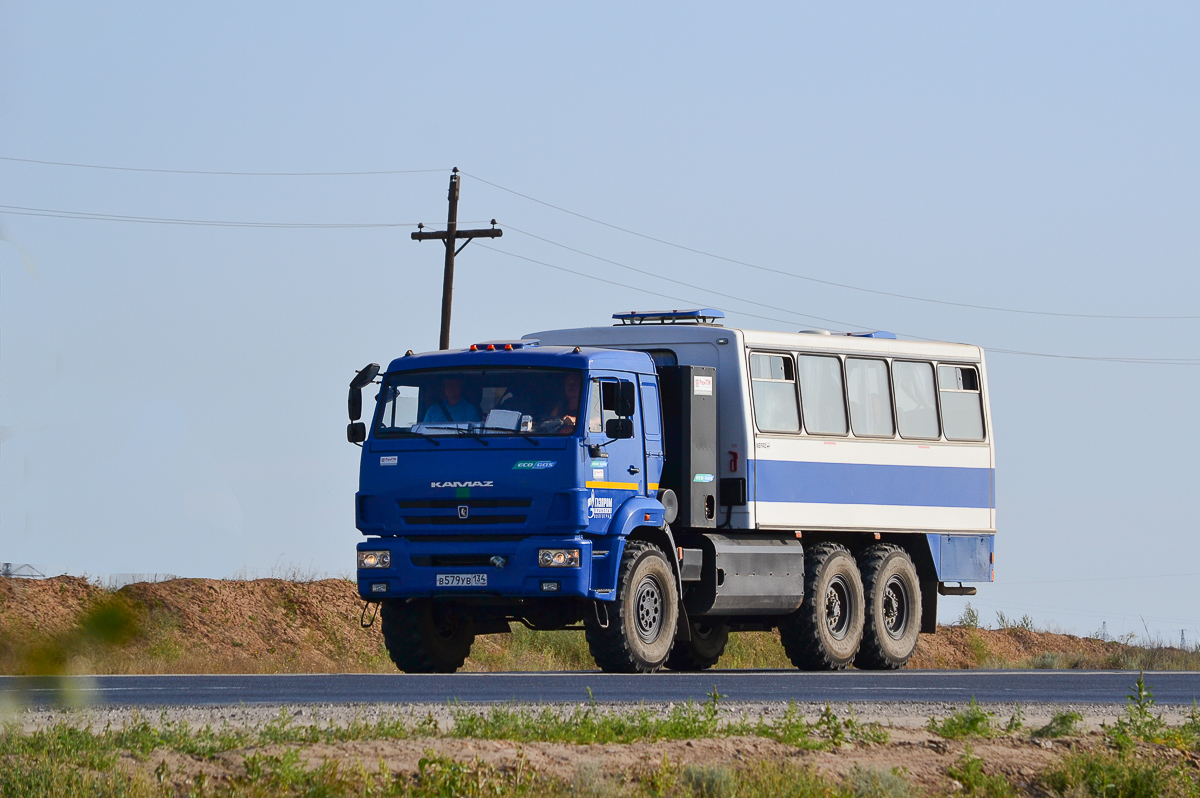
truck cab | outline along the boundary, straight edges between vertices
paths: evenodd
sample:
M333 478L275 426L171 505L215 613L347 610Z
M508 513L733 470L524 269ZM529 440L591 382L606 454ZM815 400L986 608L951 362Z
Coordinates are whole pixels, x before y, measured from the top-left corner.
M452 670L461 665L475 633L508 632L511 620L550 630L592 622L601 631L613 622L595 603L615 601L619 566L630 536L667 543L654 551L671 551L666 509L658 497L664 462L662 415L654 363L646 353L566 346L542 347L532 340L482 342L464 350L404 356L393 361L379 379L376 409L363 443L356 507L357 528L369 538L358 545L358 587L363 599L381 602L382 626L393 657L404 670ZM662 615L664 591L679 592L676 569L663 553L658 582L643 586L644 623L661 637L659 648L669 648L676 619Z

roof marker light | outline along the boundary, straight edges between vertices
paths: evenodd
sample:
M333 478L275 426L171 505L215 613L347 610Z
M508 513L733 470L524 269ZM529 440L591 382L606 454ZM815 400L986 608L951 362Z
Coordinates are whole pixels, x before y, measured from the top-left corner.
M513 351L514 347L511 343L509 344L505 344L504 346L504 350L507 351Z
M581 347L579 346L575 346L572 352L577 354L581 352Z
M489 351L495 351L496 349L495 345L493 344L488 344L486 348L488 352Z
M473 344L469 346L469 351L475 352L473 351L478 351L478 349L477 345Z
M413 350L410 349L406 351L405 357L413 356Z

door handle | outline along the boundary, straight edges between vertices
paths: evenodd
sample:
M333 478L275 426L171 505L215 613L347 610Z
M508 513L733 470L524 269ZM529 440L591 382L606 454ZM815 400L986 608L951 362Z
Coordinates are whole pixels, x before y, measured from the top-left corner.
M638 474L641 471L638 467L630 465L628 469L628 473L632 475Z

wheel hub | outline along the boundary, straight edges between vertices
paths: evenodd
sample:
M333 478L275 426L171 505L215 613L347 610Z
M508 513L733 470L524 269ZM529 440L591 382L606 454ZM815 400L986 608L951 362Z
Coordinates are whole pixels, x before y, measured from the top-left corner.
M825 618L829 631L834 638L840 640L846 636L850 623L850 614L849 588L843 576L837 575L830 583L826 593L825 602Z
M884 589L882 606L883 624L889 636L894 639L899 639L903 637L907 629L908 621L908 602L907 590L902 580L897 576L893 576L887 582Z
M656 579L648 576L639 583L635 596L635 605L637 632L640 638L647 643L651 643L657 639L662 623L663 601L661 587Z

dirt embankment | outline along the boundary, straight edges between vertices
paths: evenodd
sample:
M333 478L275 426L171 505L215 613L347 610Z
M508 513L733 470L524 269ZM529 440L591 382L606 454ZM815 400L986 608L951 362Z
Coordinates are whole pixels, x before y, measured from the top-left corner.
M101 673L152 673L393 672L377 628L360 627L363 605L352 582L336 579L318 581L181 579L155 583L135 583L112 593L76 576L41 580L0 579L0 673L31 672L57 663L60 670ZM922 635L910 668L1039 667L1196 667L1197 653L1170 649L1147 649L1092 639L1020 629L991 630L942 627L936 635ZM513 634L479 637L468 670L528 670L592 667L580 633L531 633L517 626ZM735 635L719 667L787 667L777 636L767 632ZM78 630L92 628L97 607L106 607L128 620L128 634L115 634L105 643ZM112 624L112 612L100 618L99 629Z

